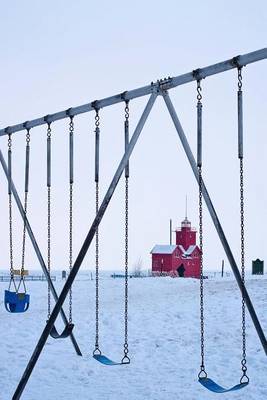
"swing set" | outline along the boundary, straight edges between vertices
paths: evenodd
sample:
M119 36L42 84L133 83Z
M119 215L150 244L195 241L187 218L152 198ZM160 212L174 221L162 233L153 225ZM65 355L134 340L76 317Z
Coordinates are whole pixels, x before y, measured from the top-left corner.
M7 165L0 148L0 161L8 181L9 219L10 282L5 294L5 307L9 313L22 313L28 310L31 296L27 293L25 281L25 241L27 232L48 282L48 305L47 320L43 331L13 396L12 400L19 400L49 336L55 339L70 338L77 354L82 355L73 334L74 325L72 318L72 286L84 258L95 236L95 267L96 271L95 304L95 347L93 353L94 359L107 366L126 365L130 363L128 352L128 237L129 183L129 159L157 97L162 96L170 115L198 184L199 192L199 235L201 255L200 298L200 347L201 362L198 377L200 384L210 391L218 393L240 390L248 385L246 350L246 306L250 315L263 348L267 356L267 343L266 338L245 286L244 189L243 136L243 107L242 74L244 66L267 58L267 48L240 56L172 78L163 79L144 87L129 91L93 102L0 130L0 136L8 136L8 161ZM237 107L238 111L238 154L240 170L240 265L241 275L203 179L202 162L202 81L209 76L221 73L235 68L238 73ZM240 382L231 388L224 388L208 377L205 366L204 285L203 265L203 197L232 269L242 295L242 353ZM99 338L99 226L123 172L125 176L125 244L124 319L124 337L123 356L121 361L113 361L101 352ZM51 279L51 170L52 122L69 117L69 275L59 297L56 292ZM95 217L76 259L73 264L73 210L74 164L73 150L74 144L74 116L91 111L95 111ZM41 125L47 125L47 265L45 263L27 217L29 184L30 156L30 130ZM121 102L125 103L124 135L125 139L124 153L100 206L99 203L99 182L100 110ZM169 90L193 81L197 82L197 162L194 157L172 102L169 96ZM25 177L24 206L22 204L12 178L12 134L26 129ZM21 269L15 271L13 261L13 234L12 197L14 197L23 221ZM150 95L148 102L131 137L129 137L129 104L132 99ZM65 326L60 334L54 325L60 312ZM62 307L69 293L69 315L67 319ZM17 286L14 277L15 273L21 276ZM51 309L51 293L55 301L55 307Z

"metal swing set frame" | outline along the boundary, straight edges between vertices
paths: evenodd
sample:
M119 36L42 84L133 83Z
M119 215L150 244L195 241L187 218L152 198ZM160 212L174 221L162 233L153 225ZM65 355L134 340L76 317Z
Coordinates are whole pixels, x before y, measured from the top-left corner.
M60 312L66 326L68 322L62 307L70 289L73 283L109 204L119 181L128 162L148 117L158 96L162 96L167 108L197 182L199 183L198 167L175 109L168 92L176 87L233 69L240 68L267 58L267 47L256 51L242 55L175 77L170 77L153 82L149 85L109 97L53 114L5 128L0 130L0 136L9 135L59 120L76 116L80 114L111 106L118 103L132 100L141 97L150 96L148 101L130 140L128 147L123 155L106 193L74 263L71 271L59 296L57 294L50 277L41 252L28 219L25 215L21 201L13 181L11 183L11 189L21 216L25 220L26 228L36 254L50 287L56 303L47 322L24 372L12 398L14 400L20 399L57 318ZM243 282L236 262L206 187L202 179L202 192L206 205L219 237L248 310L265 353L267 356L267 340L249 295ZM8 168L0 148L0 163L8 180ZM70 336L77 354L82 355L72 332Z

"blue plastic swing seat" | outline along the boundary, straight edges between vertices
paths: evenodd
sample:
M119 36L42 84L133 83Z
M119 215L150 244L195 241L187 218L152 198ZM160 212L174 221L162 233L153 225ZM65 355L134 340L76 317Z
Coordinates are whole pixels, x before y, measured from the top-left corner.
M29 307L30 301L30 295L25 293L20 293L14 292L7 290L5 290L4 302L6 310L11 313L22 313L27 311Z
M228 389L224 388L213 381L212 379L208 378L199 378L199 380L200 384L204 386L207 389L215 393L223 393L240 390L241 389L247 386L249 382L240 383Z
M113 366L120 365L129 364L130 362L131 361L123 362L117 362L113 361L107 357L101 354L96 354L92 357L102 364L109 366Z

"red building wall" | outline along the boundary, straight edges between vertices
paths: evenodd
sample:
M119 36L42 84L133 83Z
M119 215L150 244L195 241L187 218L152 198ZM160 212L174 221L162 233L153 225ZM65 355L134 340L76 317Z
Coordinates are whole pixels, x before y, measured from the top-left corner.
M185 269L184 273L184 277L200 278L200 250L196 244L196 230L191 228L191 223L186 219L182 223L181 228L176 230L176 247L172 254L158 254L152 253L152 273L155 273L155 275L162 273L166 273L174 276L178 276L178 272L177 269L183 264ZM196 246L192 253L188 255L188 251L190 246Z
M182 262L185 268L184 277L190 277L199 279L200 277L200 263L199 259L195 258L195 259L186 260L182 260Z
M183 258L182 255L173 258L173 271L177 271L177 270L181 264L183 264L185 269L184 273L184 277L187 277L200 278L200 251L198 247L196 247L195 251L194 251L190 257L191 258Z
M166 273L172 273L173 276L178 276L177 270L182 263L185 269L184 273L184 277L190 277L200 279L200 256L199 258L200 253L197 247L195 256L192 255L192 258L186 259L175 255L175 251L172 255L166 254L152 254L152 272L157 274Z
M162 272L170 272L173 268L173 255L171 254L152 254L152 271L161 273Z

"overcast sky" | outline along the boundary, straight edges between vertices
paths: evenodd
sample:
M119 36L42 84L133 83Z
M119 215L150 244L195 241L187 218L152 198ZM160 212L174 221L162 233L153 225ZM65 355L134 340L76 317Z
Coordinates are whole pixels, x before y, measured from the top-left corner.
M266 1L206 1L202 2L156 1L50 1L27 1L1 2L1 65L1 128L145 85L160 78L174 76L242 54L266 47L267 15ZM150 251L155 244L169 244L169 219L173 218L174 227L179 225L185 214L185 196L188 195L188 216L194 227L198 225L198 197L196 183L162 99L158 98L132 156L130 166L130 268L141 258L144 270L151 267ZM203 161L204 178L236 258L239 262L239 179L238 172L236 102L237 74L235 70L203 80L203 120L204 128ZM266 239L267 214L266 165L267 137L267 95L266 60L243 68L245 150L246 260L250 269L251 260L258 257L267 260ZM90 113L75 118L74 250L76 256L94 216L94 114ZM52 254L53 268L62 269L68 265L68 133L67 120L52 124L53 157L52 184ZM46 260L46 127L31 130L31 165L29 207L29 218L38 242ZM102 269L119 269L123 267L124 225L124 189L122 180L100 227L100 261ZM100 191L103 196L123 152L123 103L101 111ZM171 90L170 94L194 153L196 142L196 85L193 83ZM209 216L205 210L204 224L205 268L218 270L225 255ZM4 175L0 172L1 248L0 268L9 268L8 234L8 207L7 188ZM14 180L23 196L25 134L21 132L13 136ZM20 267L21 257L22 226L14 204L14 264ZM148 99L142 98L130 102L130 124L132 133ZM38 262L30 245L27 241L26 266L38 268ZM94 268L94 245L84 260L83 268ZM6 157L7 141L6 137L0 139L0 146Z

